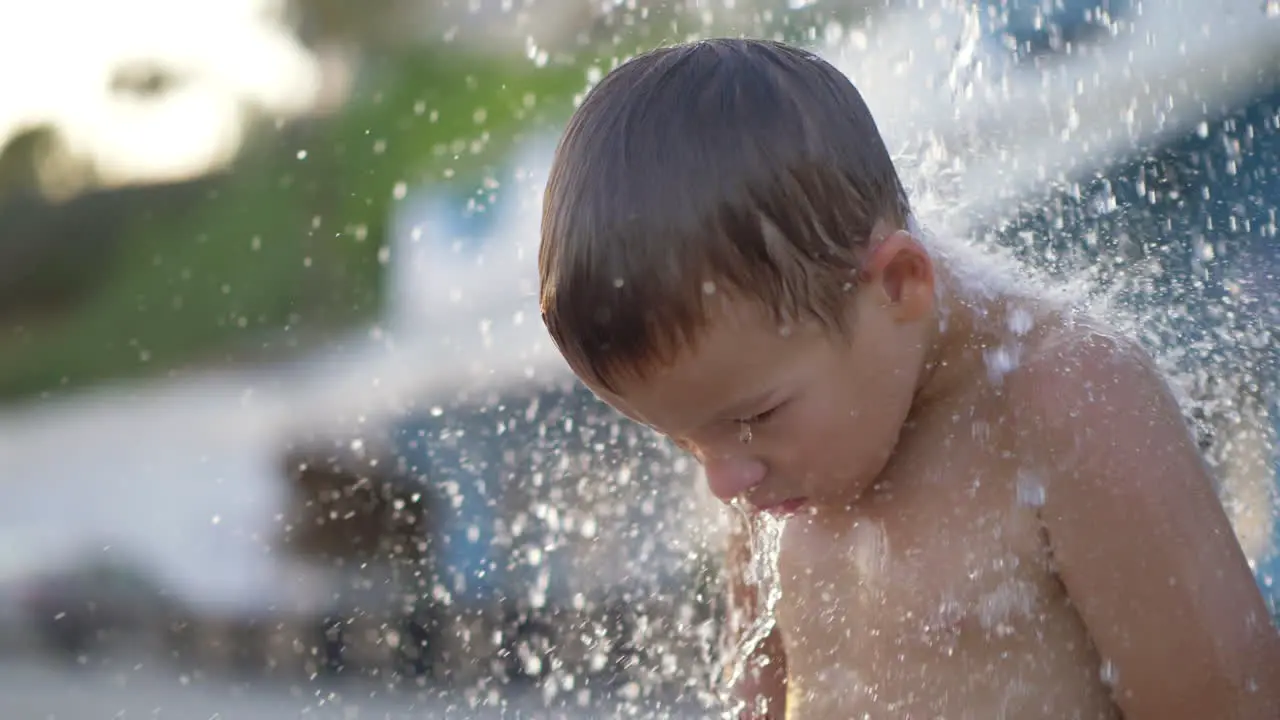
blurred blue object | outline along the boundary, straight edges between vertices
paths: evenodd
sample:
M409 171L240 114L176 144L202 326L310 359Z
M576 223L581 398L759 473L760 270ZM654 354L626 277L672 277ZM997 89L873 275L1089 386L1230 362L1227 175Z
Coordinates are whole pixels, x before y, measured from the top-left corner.
M429 237L435 252L467 258L476 256L494 236L503 214L476 192L465 192L448 185L435 185L427 188L428 192L422 194L421 206L417 211L421 217L430 219L434 231Z
M1269 552L1261 558L1255 569L1257 580L1278 627L1280 627L1280 522L1273 524ZM1272 421L1273 437L1280 438L1280 396L1273 397L1270 407L1270 416ZM1275 497L1280 500L1280 447L1273 449L1272 463Z
M455 416L426 412L406 417L394 433L397 455L405 460L410 472L424 481L424 489L437 511L429 521L437 567L436 579L452 600L466 606L482 605L500 600L506 589L507 551L496 546L494 537L500 515L498 505L501 499L497 482L486 482L500 465L496 456L502 450L497 444L466 437L466 429L454 422Z
M1066 45L1089 41L1107 33L1111 24L1117 20L1128 16L1132 10L1132 0L980 0L979 5L983 22L988 34L1007 46L1011 44L1017 57L1028 57L1061 52Z

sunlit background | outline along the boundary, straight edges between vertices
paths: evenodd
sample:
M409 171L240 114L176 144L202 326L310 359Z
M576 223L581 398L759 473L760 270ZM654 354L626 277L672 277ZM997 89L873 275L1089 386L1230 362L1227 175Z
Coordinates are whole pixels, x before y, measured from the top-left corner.
M1023 260L1054 281L1085 287L1096 306L1141 335L1176 380L1261 587L1275 604L1277 342L1280 301L1280 4L1250 0L0 0L0 512L0 717L81 720L95 718L704 717L713 713L721 511L706 499L691 461L610 411L574 384L546 338L537 315L535 257L542 182L559 130L590 85L627 56L656 45L720 33L781 38L819 50L859 83L901 163L926 226Z

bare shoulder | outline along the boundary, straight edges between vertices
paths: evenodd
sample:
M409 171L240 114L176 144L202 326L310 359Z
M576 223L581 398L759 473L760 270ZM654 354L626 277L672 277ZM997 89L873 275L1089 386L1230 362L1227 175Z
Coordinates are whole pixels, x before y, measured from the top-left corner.
M1023 366L1027 379L1046 380L1048 375L1060 375L1065 372L1077 379L1089 376L1110 376L1117 372L1138 372L1159 377L1151 357L1136 340L1099 323L1070 321L1056 316L1046 321L1046 328L1028 343Z
M1024 348L1022 365L1006 377L1005 393L1019 450L1045 471L1045 497L1039 512L1059 576L1101 656L1115 670L1114 694L1126 718L1235 717L1280 718L1280 642L1195 441L1165 378L1136 342L1094 327L1065 325L1047 329L1036 343Z
M1124 490L1139 496L1173 492L1171 486L1147 474L1120 470L1144 465L1148 470L1172 461L1197 470L1194 477L1204 480L1204 487L1214 487L1190 426L1165 375L1159 369L1154 359L1137 341L1100 325L1064 321L1048 326L1024 348L1020 366L1006 377L1005 397L1019 452L1053 475L1088 476L1100 481L1108 477L1109 491Z
M1015 421L1027 429L1046 430L1099 429L1095 422L1103 416L1129 415L1131 420L1140 415L1150 421L1159 420L1182 424L1182 417L1170 387L1151 356L1136 340L1098 324L1051 319L1042 331L1030 339L1023 351L1021 365L1006 377L1006 394Z

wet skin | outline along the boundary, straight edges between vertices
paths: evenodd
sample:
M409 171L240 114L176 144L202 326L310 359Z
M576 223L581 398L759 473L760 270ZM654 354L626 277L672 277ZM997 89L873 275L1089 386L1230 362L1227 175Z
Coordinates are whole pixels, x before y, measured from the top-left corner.
M963 288L908 234L895 230L874 236L860 287L850 295L848 333L840 336L814 323L783 324L744 297L725 292L699 340L671 363L601 396L628 415L671 436L702 460L712 493L763 509L802 499L803 507L785 523L779 563L782 597L777 608L777 632L762 647L771 664L744 683L743 693L771 698L771 716L822 718L877 717L1020 718L1176 718L1280 716L1280 650L1259 593L1195 445L1162 379L1138 349L1035 299ZM731 580L734 600L747 618L755 611L751 589Z

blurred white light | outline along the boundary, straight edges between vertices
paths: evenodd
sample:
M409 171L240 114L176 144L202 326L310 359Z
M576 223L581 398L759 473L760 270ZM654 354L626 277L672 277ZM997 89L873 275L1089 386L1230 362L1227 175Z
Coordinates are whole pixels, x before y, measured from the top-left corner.
M19 134L44 127L52 130L57 141L53 154L37 170L48 191L65 196L92 184L103 187L176 181L215 171L230 162L241 148L244 128L254 114L286 119L321 110L328 100L323 61L300 43L286 23L284 3L278 0L142 0L46 0L40 3L0 0L0 107L0 149ZM121 89L121 79L131 74L164 78L154 93Z

